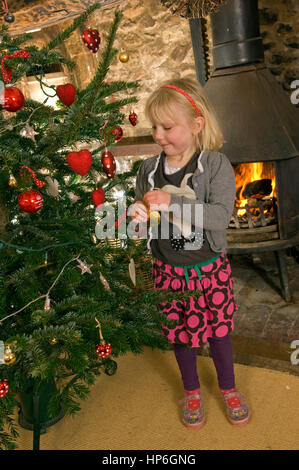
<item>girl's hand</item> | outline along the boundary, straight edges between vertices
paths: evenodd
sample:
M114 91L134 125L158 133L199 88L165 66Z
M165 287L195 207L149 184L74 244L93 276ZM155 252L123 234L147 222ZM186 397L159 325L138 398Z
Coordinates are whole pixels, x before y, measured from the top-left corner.
M143 200L148 207L152 210L157 210L159 211L168 210L170 203L171 197L170 193L167 192L162 190L156 189L158 190L153 190L149 191L144 195Z
M137 201L130 207L128 215L130 215L132 219L135 223L139 223L146 222L148 218L148 211L143 201Z

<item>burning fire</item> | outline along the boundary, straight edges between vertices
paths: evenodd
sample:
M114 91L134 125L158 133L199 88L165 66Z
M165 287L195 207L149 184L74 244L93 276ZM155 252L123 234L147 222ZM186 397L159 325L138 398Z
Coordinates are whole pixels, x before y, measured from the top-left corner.
M272 185L272 192L265 197L272 198L275 194L275 189L276 185L273 167L265 173L265 166L263 162L257 162L253 163L238 164L235 168L235 175L237 191L236 201L237 211L238 216L242 216L246 213L246 209L241 209L247 205L250 198L243 197L243 192L247 185L256 181L262 180L263 178L267 178L271 179Z

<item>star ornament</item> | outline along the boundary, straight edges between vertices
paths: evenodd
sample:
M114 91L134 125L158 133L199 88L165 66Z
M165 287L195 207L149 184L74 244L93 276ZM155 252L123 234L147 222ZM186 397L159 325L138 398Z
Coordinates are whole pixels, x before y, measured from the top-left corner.
M86 273L92 274L90 267L94 265L88 265L86 262L79 259L78 260L77 259L78 263L77 267L80 269L81 269L81 273L82 275Z
M39 133L35 131L33 127L29 125L29 124L27 121L25 128L24 128L20 131L20 135L23 137L24 137L31 139L34 143L35 141L35 135L38 135Z

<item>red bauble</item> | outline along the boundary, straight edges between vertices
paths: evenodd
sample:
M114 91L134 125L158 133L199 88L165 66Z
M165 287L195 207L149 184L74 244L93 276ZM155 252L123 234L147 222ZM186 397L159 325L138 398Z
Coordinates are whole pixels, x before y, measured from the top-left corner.
M96 207L104 203L105 199L105 193L103 189L101 188L97 188L99 189L94 190L91 195L93 201Z
M43 200L42 195L36 190L32 189L27 192L23 193L20 194L18 198L18 203L21 209L26 212L31 213L35 213L39 211L41 209L43 204Z
M7 380L4 380L0 381L0 398L1 398L5 397L9 390L9 382Z
M135 112L131 112L133 113L130 113L129 118L130 123L134 126L136 126L137 122L137 114Z
M109 178L113 178L115 175L116 165L115 160L113 155L110 151L106 150L102 153L102 157L101 161L103 170Z
M115 126L111 131L110 133L115 137L115 141L117 142L120 141L123 135L123 131L121 127L119 126Z
M7 86L4 90L0 97L0 103L5 110L11 112L16 112L18 111L23 107L25 100L23 93L17 88L13 86Z
M57 95L60 101L64 104L68 106L72 105L75 100L76 95L76 91L75 87L72 84L68 83L63 85L58 85L56 88Z
M89 28L82 33L82 37L83 41L89 50L91 50L95 54L98 50L100 45L101 39L97 30Z
M92 156L90 152L88 150L84 149L79 152L70 152L67 156L67 162L70 168L77 173L83 176L83 175L87 174L91 167L92 161Z
M111 355L112 351L112 347L110 343L106 344L101 344L97 346L96 351L98 355L102 358L106 359L107 358Z

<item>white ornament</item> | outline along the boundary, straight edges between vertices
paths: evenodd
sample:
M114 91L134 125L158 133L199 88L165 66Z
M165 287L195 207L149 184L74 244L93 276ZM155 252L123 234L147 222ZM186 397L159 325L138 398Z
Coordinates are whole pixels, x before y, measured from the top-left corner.
M105 289L105 290L110 291L111 289L109 284L105 277L103 276L101 272L100 273L100 280L103 285Z
M48 194L58 199L59 197L59 190L58 188L59 184L57 180L55 178L54 180L50 177L48 176L45 178L48 184L47 188L46 189L47 194Z
M134 259L133 258L130 260L129 267L129 274L133 284L136 286L136 272Z

